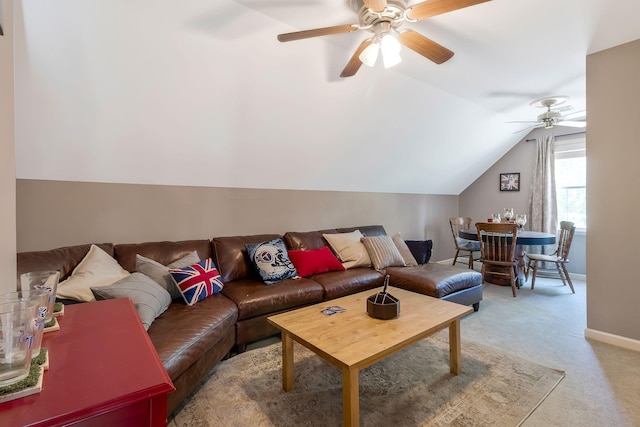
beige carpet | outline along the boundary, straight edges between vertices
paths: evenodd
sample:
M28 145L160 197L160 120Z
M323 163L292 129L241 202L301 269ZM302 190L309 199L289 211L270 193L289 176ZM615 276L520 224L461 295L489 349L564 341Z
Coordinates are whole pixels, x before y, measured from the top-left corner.
M463 371L458 377L449 373L448 334L445 330L360 372L360 402L361 426L516 426L523 422L564 377L564 372L540 366L472 342L463 341ZM295 381L293 390L286 394L281 387L281 345L277 343L238 355L221 363L203 385L170 421L170 426L336 426L342 425L342 391L340 370L301 346L295 343Z

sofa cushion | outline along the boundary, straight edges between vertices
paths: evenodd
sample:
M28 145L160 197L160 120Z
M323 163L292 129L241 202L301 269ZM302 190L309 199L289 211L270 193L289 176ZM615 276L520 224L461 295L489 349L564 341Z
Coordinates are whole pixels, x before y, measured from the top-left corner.
M169 293L149 277L139 272L135 272L130 275L109 286L91 287L91 290L96 300L102 300L120 298L129 298L133 303L136 310L145 329L147 330L154 320L167 309L171 302L171 297Z
M338 231L334 229L328 229L326 230L303 232L288 232L284 234L283 238L288 249L291 250L314 250L328 245L328 243L322 234L334 234Z
M347 233L323 234L323 236L328 242L333 251L346 269L358 267L366 267L371 266L371 260L364 245L361 241L363 235L358 229Z
M395 233L397 234L392 235L392 239L395 245L398 249L402 257L403 257L405 266L417 266L418 264L416 260L411 251L402 237L400 233Z
M136 262L136 257L138 254L155 261L163 265L168 265L188 255L194 251L199 255L197 261L212 257L210 244L209 240L199 239L201 240L169 241L150 242L129 244L117 244L114 248L115 257L122 267L131 272L137 271Z
M88 244L78 245L58 248L50 250L17 253L17 272L18 276L24 273L36 271L56 270L60 272L60 281L64 280L69 277L76 266L82 261L89 251L92 245ZM114 257L114 246L110 243L94 244L110 256Z
M226 284L232 281L247 278L260 278L249 260L245 244L258 243L278 238L283 236L275 234L267 234L265 235L237 236L229 237L217 237L212 239L211 244L215 263L221 275L222 281Z
M409 248L411 252L418 264L424 264L428 263L431 257L433 244L432 240L406 240L405 242Z
M346 233L358 230L362 233L363 236L379 236L386 235L386 231L382 225L366 225L362 226L342 228L337 228L336 231L338 233Z
M107 286L114 283L130 274L120 266L116 260L103 250L95 245L91 245L90 249L82 261L76 267L69 278L59 283L56 295L61 298L65 298L83 302L95 301L95 297L91 291L91 287Z
M331 251L328 246L323 246L319 248L311 250L288 250L289 256L300 276L305 277L316 274L332 271L345 271L344 267Z
M321 285L324 290L324 300L332 299L370 289L383 285L384 276L379 272L371 268L354 268L342 271L329 272L310 276L309 278ZM363 310L367 308L363 307Z
M169 272L174 282L176 287L182 295L186 305L193 306L196 302L201 301L210 296L221 291L224 286L219 273L211 258L206 259L187 267L176 269L169 269Z
M298 276L298 272L288 256L287 250L281 237L266 242L246 244L247 253L250 260L265 284L271 285L280 281Z
M205 353L228 335L230 330L234 330L237 319L237 306L222 294L218 293L190 307L183 303L177 302L172 303L166 311L153 322L148 331L149 336L165 368L172 379L176 378L202 357Z
M385 269L390 266L404 266L405 264L404 259L390 236L372 236L370 237L364 237L361 239L371 259L372 264L375 269L380 271Z
M411 291L431 296L437 298L441 298L455 292L476 286L481 286L482 282L482 275L474 270L457 268L452 266L434 263L435 264L425 264L414 267L390 267L385 271L390 277L390 281L392 285Z
M166 266L152 259L143 256L139 254L136 255L136 270L148 276L170 293L172 299L182 299L182 294L175 284L169 272L170 269L181 268L194 264L200 261L197 251L194 250L184 257L172 262Z
M266 287L259 279L241 279L226 284L221 292L238 306L239 319L245 319L311 304L321 302L324 296L324 288L315 281L305 278L287 279Z

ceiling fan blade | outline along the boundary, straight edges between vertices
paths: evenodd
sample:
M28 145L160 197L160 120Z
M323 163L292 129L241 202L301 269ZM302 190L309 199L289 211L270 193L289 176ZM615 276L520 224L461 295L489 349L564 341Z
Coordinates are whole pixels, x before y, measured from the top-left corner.
M410 20L421 20L441 14L479 4L491 0L429 0L418 4L408 9L407 16Z
M556 124L560 126L575 127L577 128L586 127L587 123L586 121L561 121Z
M440 64L450 59L454 54L453 52L424 36L412 30L408 29L400 32L399 39L402 44L434 62Z
M385 9L387 5L387 1L385 0L364 0L364 5L368 8L376 12L380 12L384 10Z
M529 123L542 124L542 122L538 121L508 121L504 123Z
M356 74L362 64L359 57L362 52L367 47L372 43L372 39L368 39L363 41L353 55L340 75L340 77L350 77Z
M285 42L314 37L335 34L350 32L358 30L359 26L355 24L349 24L345 25L341 25L314 29L282 34L278 35L277 37L280 42Z
M578 111L573 111L569 113L562 115L561 118L562 120L566 119L573 120L573 118L581 118L586 117L586 110L582 110Z
M513 132L513 134L520 133L525 131L534 129L540 127L542 127L542 125L533 125L517 131Z

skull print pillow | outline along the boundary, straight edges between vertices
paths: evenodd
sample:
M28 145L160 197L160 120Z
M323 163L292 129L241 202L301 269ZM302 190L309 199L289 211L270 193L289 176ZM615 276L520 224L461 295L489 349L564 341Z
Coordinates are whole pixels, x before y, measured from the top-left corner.
M245 245L250 259L265 284L270 285L282 280L298 276L297 270L289 258L286 248L282 239L278 238L270 241L254 244L249 244Z

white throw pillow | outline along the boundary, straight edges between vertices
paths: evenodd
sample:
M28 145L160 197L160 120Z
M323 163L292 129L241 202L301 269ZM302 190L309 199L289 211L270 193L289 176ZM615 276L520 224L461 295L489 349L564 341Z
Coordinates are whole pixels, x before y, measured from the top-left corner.
M73 271L71 276L67 279L59 283L56 295L59 298L65 298L83 302L96 301L90 288L110 285L131 274L121 267L116 260L96 245L91 245L89 252Z
M323 236L327 241L346 269L358 267L371 267L371 260L367 251L361 240L363 236L359 230L354 231L349 233L327 234L323 234Z

